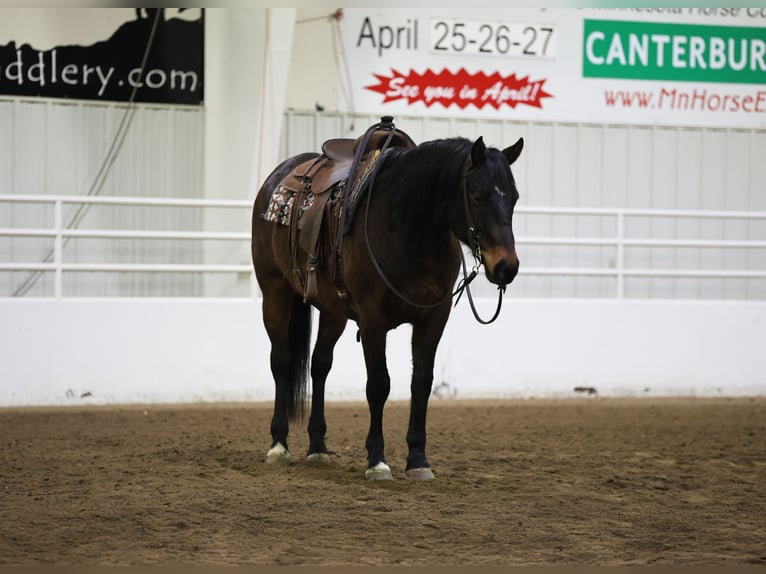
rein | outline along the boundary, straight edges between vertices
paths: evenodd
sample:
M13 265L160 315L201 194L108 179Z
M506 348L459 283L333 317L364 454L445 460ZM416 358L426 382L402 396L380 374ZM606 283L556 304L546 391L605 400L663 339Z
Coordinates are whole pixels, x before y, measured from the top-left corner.
M397 289L386 276L372 250L368 232L369 212L374 181L378 169L383 162L379 161L374 167L369 179L365 212L364 234L367 251L374 268L387 287L403 302L418 309L431 309L443 305L456 296L455 307L465 290L470 307L475 318L480 324L490 324L498 318L502 305L502 298L505 291L505 286L498 286L498 301L496 310L493 316L487 320L480 317L474 303L470 287L470 283L478 276L482 260L482 256L479 241L479 235L473 224L468 199L468 194L464 180L462 186L466 221L468 228L468 241L475 263L470 274L468 274L464 255L461 248L461 259L463 278L456 289L441 300L432 304L421 304L413 301ZM469 174L472 169L470 154L466 162L466 168L463 174L463 180ZM381 149L381 154L385 152L393 134L393 130Z
M500 313L502 305L503 297L506 287L504 286L498 286L498 303L494 314L490 319L485 320L480 317L474 303L469 284L478 273L479 263L474 266L470 275L467 274L464 256L461 260L464 279L461 283L456 291L458 295L455 305L456 306L459 300L462 295L462 291L465 290L470 307L475 318L480 324L489 324L495 321L498 317Z

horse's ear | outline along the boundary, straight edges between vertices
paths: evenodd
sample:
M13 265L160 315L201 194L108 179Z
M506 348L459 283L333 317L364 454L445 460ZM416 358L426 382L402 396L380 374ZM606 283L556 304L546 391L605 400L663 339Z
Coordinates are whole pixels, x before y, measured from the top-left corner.
M483 141L483 137L481 135L474 143L471 150L471 160L473 166L477 165L483 157L485 153L487 148Z
M524 143L523 138L519 138L517 142L511 146L503 150L503 153L508 161L510 166L517 160L520 155L523 148Z

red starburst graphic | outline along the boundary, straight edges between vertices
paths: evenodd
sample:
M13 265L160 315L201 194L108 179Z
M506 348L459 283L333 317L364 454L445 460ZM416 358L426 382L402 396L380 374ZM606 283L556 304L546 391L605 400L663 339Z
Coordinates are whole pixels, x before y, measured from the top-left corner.
M455 104L461 109L473 104L478 110L488 105L497 109L504 105L514 108L518 105L525 105L542 109L542 98L554 97L543 89L546 79L530 81L528 76L519 78L514 74L503 76L497 72L490 75L480 72L470 74L462 67L456 74L444 68L439 74L429 69L421 74L412 70L406 75L392 68L390 75L373 74L379 83L364 88L384 95L383 103L406 99L409 106L417 102L422 102L428 107L438 103L445 107Z

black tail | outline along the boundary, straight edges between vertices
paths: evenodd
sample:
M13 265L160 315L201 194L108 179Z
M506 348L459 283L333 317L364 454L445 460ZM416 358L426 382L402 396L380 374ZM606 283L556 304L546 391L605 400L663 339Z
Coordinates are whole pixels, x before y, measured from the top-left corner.
M289 385L287 401L287 416L290 421L302 420L305 416L308 389L312 316L311 306L307 304L299 297L295 297L293 301L288 330L288 335L290 354L290 362Z

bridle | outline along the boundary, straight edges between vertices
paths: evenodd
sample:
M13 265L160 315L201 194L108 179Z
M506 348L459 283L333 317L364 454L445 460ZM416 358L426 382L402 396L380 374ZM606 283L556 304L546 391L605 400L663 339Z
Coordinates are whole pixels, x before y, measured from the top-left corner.
M473 169L472 159L469 152L462 178L464 210L467 229L467 241L474 259L474 265L470 274L468 275L464 256L461 252L461 259L463 279L453 295L457 293L456 306L465 290L474 317L481 324L490 324L497 319L501 310L503 298L506 289L506 285L498 285L498 301L494 315L486 321L480 317L474 303L470 287L470 283L479 273L483 260L480 244L480 235L473 221L466 183L466 179Z
M374 268L387 287L403 302L418 309L432 309L443 305L456 296L455 307L459 301L462 293L466 292L470 307L475 318L480 324L490 324L498 318L502 305L503 295L507 286L503 285L498 285L498 301L495 313L490 319L486 320L480 317L474 303L470 287L470 283L478 276L483 262L483 258L479 241L479 233L473 222L467 188L465 180L473 169L470 151L461 178L462 191L467 229L467 238L471 253L474 258L474 265L469 275L464 254L461 247L461 260L463 277L454 292L450 293L440 301L432 304L423 304L413 301L394 286L384 273L372 250L368 231L369 211L374 181L378 169L383 162L378 161L369 177L365 210L364 234L367 251ZM391 137L390 135L381 149L381 155L385 152Z

